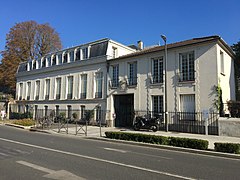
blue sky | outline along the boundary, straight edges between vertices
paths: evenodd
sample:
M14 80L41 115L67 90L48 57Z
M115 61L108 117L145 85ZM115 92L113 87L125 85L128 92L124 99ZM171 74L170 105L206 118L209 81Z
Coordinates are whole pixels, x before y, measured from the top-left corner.
M212 35L219 35L230 45L240 41L240 0L145 0L20 0L2 0L0 8L0 50L4 50L6 36L10 28L17 23L25 21L33 20L39 23L49 23L59 33L64 48L73 46L107 37L127 45L136 43L138 40L142 40L146 46L163 43L160 37L161 34L165 34L169 43L193 38Z

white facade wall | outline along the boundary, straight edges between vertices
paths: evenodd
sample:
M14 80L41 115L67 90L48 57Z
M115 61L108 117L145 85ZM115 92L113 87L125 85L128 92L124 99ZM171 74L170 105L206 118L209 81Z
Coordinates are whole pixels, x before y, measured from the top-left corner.
M17 100L23 100L27 100L27 83L31 81L31 88L30 99L27 103L33 106L37 105L39 109L44 109L45 106L48 106L48 109L55 109L57 104L61 110L67 110L67 106L71 105L73 110L79 110L81 105L84 105L86 109L90 110L100 106L102 110L107 110L106 103L107 71L107 65L106 60L112 58L111 51L113 45L117 50L117 56L127 54L131 52L135 52L135 50L116 42L111 40L107 40L108 44L106 54L84 60L74 61L76 62L70 62L58 65L49 66L42 68L31 70L26 71L17 73L17 84L16 86ZM102 98L95 98L96 86L96 75L99 71L103 73L102 92ZM87 90L86 99L80 98L81 88L81 74L87 74ZM72 99L67 99L67 79L69 76L73 76L73 95ZM61 77L61 92L60 99L56 99L56 79ZM46 81L48 78L50 81L50 86L49 99L45 99L46 91ZM40 89L39 100L35 100L36 92L36 82L40 80ZM90 47L91 45L92 44L87 44L81 47L76 47L72 49L64 50L59 53L67 52L81 48ZM23 84L22 99L18 99L20 95L20 86L21 82ZM91 47L88 52L90 55ZM57 52L53 54L60 54ZM44 58L41 58L41 62Z
M180 95L193 95L195 98L195 112L201 112L204 110L217 111L215 104L217 98L216 87L219 81L223 91L223 100L224 104L228 100L235 100L235 94L233 61L228 53L222 49L224 56L224 60L225 76L221 75L219 71L219 56L220 46L216 42L199 44L171 49L168 50L167 77L167 110L172 112L177 111L181 111ZM137 86L133 87L126 87L125 91L120 88L108 88L108 95L109 97L107 103L112 113L114 114L114 95L134 94L134 110L139 111L147 111L147 109L153 112L153 107L152 96L163 96L163 104L165 104L165 83L151 84L149 78L152 74L152 58L157 58L163 56L163 68L165 65L165 57L164 50L158 52L145 54L143 55L116 60L109 61L111 67L117 64L119 65L119 81L128 78L129 72L129 68L128 63L137 61L137 75L138 81ZM180 53L193 52L194 52L194 56L195 80L193 81L179 82L180 62ZM109 80L111 80L112 72L112 68L110 68L109 75ZM163 70L163 74L165 74L165 70Z

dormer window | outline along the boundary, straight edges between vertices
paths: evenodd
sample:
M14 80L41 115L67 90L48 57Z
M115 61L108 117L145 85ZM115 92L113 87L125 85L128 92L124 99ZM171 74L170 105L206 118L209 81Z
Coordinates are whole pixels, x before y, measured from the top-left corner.
M56 65L56 55L53 55L52 61L52 65Z
M42 68L46 67L46 61L47 61L45 57L42 62Z
M82 60L88 59L88 47L83 49L82 50Z
M48 56L47 61L46 67L49 67L51 64L51 57L49 57Z
M30 61L28 66L28 70L29 72L32 68L32 61Z
M69 54L65 53L63 59L63 63L67 63L68 61L68 55Z
M33 70L36 69L36 61L33 61L33 69L32 67Z
M116 47L112 47L112 57L115 58L117 57L117 48Z
M70 62L73 62L74 60L74 51L70 51Z
M75 58L76 62L78 60L80 60L80 49L77 49L76 51Z
M58 54L58 65L61 64L62 64L62 54Z

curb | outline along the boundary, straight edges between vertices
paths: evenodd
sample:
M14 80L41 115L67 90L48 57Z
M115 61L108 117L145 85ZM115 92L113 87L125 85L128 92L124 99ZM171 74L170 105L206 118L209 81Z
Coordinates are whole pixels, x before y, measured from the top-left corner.
M104 137L85 137L88 139L103 141L117 143L119 143L133 145L141 146L155 148L163 149L176 151L180 152L193 153L201 155L209 155L217 157L229 158L234 159L239 159L240 161L240 155L236 154L234 154L218 152L211 150L202 150L194 149L179 147L170 146L162 145L153 144L137 142L132 141L128 141L112 139L108 139Z
M35 128L30 128L29 131L34 132L39 132L49 134L53 134L47 131Z
M31 127L32 126L24 126L13 124L7 123L4 125L9 126L16 127L17 128L29 130Z

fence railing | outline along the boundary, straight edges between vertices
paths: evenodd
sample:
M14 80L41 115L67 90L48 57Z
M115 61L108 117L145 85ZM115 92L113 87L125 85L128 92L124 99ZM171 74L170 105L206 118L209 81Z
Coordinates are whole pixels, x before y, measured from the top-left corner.
M187 133L204 134L218 135L218 124L219 114L217 113L209 113L207 119L205 119L202 112L168 112L167 117L167 124L166 126L165 114L164 112L148 111L141 111L137 110L139 111L135 111L135 116L147 116L145 117L151 118L157 116L161 118L161 121L160 130L166 130L166 127L168 127L168 131L181 132ZM207 125L207 129L206 131L206 127Z

